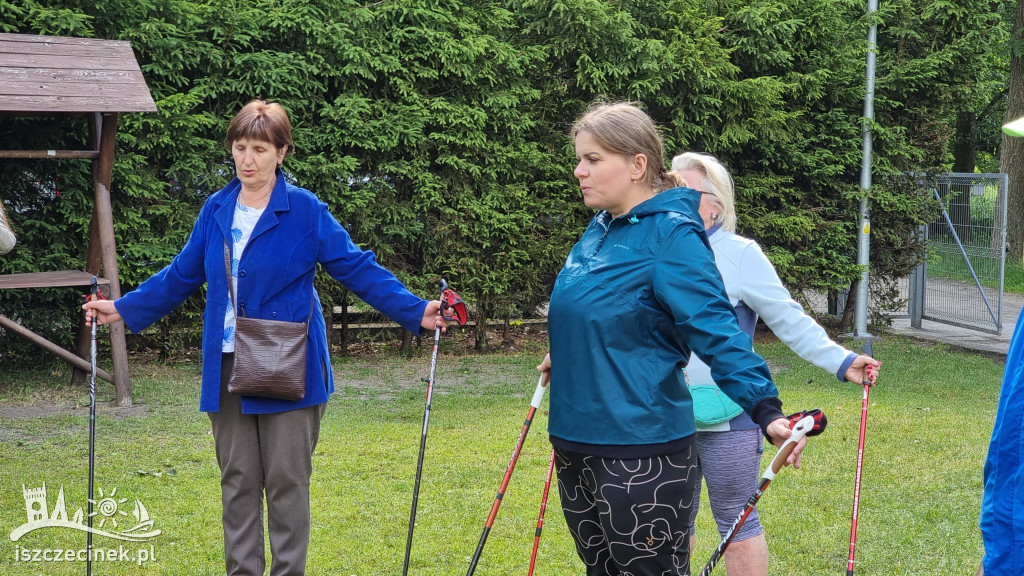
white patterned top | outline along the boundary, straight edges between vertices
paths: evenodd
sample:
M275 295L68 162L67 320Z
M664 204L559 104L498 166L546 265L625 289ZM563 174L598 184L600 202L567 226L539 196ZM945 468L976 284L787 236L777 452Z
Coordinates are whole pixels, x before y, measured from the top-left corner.
M231 231L232 239L231 252L232 256L231 263L231 271L232 281L230 298L225 310L224 333L222 348L223 353L232 353L234 349L235 321L236 317L233 301L237 296L239 265L240 258L260 217L266 208L257 209L245 206L236 201Z

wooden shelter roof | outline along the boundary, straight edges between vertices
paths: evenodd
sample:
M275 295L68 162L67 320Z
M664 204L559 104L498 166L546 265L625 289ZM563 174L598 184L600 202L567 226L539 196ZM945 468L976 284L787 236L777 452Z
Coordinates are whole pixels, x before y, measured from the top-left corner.
M131 46L128 41L0 33L0 115L51 115L85 113L153 112L157 110Z
M127 112L157 112L156 107L130 44L126 41L0 33L0 117L36 116L86 118L89 127L88 150L0 150L0 158L76 158L92 160L94 201L85 271L45 271L0 275L0 289L39 287L75 287L90 284L93 277L108 288L108 296L117 299L120 292L110 190L112 179L118 113ZM90 363L86 361L89 349L89 329L83 320L79 326L76 356L0 313L0 327L23 337L76 366L72 382L81 383ZM120 322L110 326L111 354L114 366L113 375L97 370L96 374L114 383L118 404L123 406L132 404L124 328Z

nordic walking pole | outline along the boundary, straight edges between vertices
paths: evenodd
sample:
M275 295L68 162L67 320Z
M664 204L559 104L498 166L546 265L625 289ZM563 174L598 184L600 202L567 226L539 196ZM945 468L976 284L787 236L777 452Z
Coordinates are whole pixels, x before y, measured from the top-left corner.
M543 521L545 515L551 481L555 464L555 451L552 450L541 503L535 534L535 538L528 574L528 576L533 576L543 525Z
M90 391L89 439L88 486L88 504L87 557L86 562L87 576L91 576L93 541L92 525L93 527L94 485L95 451L96 384L97 364L97 319L95 311L91 319L91 344L90 348L91 364ZM94 300L98 299L98 291L97 276L91 276L90 299Z
M427 381L427 393L417 465L407 540L403 569L403 576L408 574L409 563L415 523L419 492L423 466L435 376L439 342L441 333L441 326L435 326L430 372ZM440 279L441 314L446 320L456 319L460 325L464 325L467 320L464 302L455 292L449 289L445 279ZM451 308L453 313L453 317L445 316L445 310Z
M488 517L481 537L467 572L467 576L472 576L478 563L487 538L497 514L506 489L508 485L535 413L540 405L550 373L546 371L541 373L528 413L514 449L509 463Z
M850 542L847 569L847 576L853 576L857 529L859 514L859 508L863 461L867 422L869 394L872 384L869 377L866 377L863 383L863 391L862 410L859 435L858 451L856 468ZM863 348L864 353L873 357L871 341L867 340Z
M745 507L725 536L700 574L700 576L708 576L721 558L729 544L777 473L784 467L786 460L796 447L797 443L815 427L815 420L813 416L808 415L801 418L792 428L792 434L782 445L769 466L763 474L762 479L756 491L748 501Z

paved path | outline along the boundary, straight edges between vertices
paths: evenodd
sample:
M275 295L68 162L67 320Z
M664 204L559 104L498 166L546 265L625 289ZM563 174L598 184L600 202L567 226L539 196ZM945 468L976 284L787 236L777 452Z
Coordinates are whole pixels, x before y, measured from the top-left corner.
M895 318L889 331L918 339L940 342L959 348L1005 357L1019 316L1024 305L1024 295L1007 292L1003 294L1002 333L997 335L927 320L923 320L921 329L911 327L909 318Z

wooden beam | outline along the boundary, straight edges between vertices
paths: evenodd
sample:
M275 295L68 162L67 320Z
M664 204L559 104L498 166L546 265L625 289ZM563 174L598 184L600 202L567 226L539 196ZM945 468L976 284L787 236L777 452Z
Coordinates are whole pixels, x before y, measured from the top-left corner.
M70 363L75 367L87 372L91 373L91 363L60 347L14 321L4 315L0 314L0 326L15 333L36 345L65 360ZM97 368L97 376L109 382L113 383L114 379L112 375L101 369Z
M78 96L82 94L82 84L76 83L48 80L46 81L14 81L5 83L1 93L12 96L35 96L42 95L63 97L72 96ZM91 95L107 97L123 97L125 93L139 92L140 94L146 92L128 82L115 83L111 82L102 83L96 82L89 88Z
M0 33L0 40L4 41L17 42L29 45L59 45L64 44L77 46L108 45L130 45L129 41L78 37L27 34L5 33Z
M145 84L145 79L140 70L100 70L56 68L16 68L0 62L0 77L13 82L49 82L71 84Z
M35 288L44 287L89 287L91 282L92 273L80 271L55 271L53 272L38 272L0 275L0 290L5 289ZM97 277L97 283L101 286L110 286L110 281L105 278Z
M51 158L56 159L66 158L75 159L95 159L99 157L99 150L0 150L0 158L25 159L47 159Z
M92 215L90 219L88 248L86 259L86 271L99 276L102 272L101 243L98 225L100 219L97 212L98 207L94 201ZM85 357L90 353L91 335L91 328L83 316L78 321L77 352L80 357ZM98 150L101 144L102 117L101 113L93 113L88 116L87 122L89 134L89 145ZM85 381L87 374L79 370L72 370L71 381L72 386L81 385ZM94 178L95 180L95 160L93 161Z
M83 59L75 55L51 55L35 53L25 54L4 54L5 65L22 68L65 68L69 69L80 68ZM89 57L90 67L106 70L128 70L139 69L133 53L127 58L122 56L112 57Z
M93 171L95 198L95 211L100 241L100 252L104 276L111 281L109 298L116 300L121 297L112 211L112 201L110 192L116 141L117 113L103 114L100 120L100 155L93 163ZM132 406L132 400L126 345L124 322L116 322L110 326L111 348L114 366L116 400L117 406Z
M7 37L0 37L0 53L6 60L27 54L64 55L91 58L101 57L128 58L134 59L134 53L129 43L124 41L68 42L70 41L58 42L51 41L43 42L28 42Z
M147 92L141 91L136 95L127 94L122 97L73 96L50 96L46 95L28 96L12 96L0 95L0 109L33 112L75 111L80 112L135 112L140 111L155 112L156 108Z

